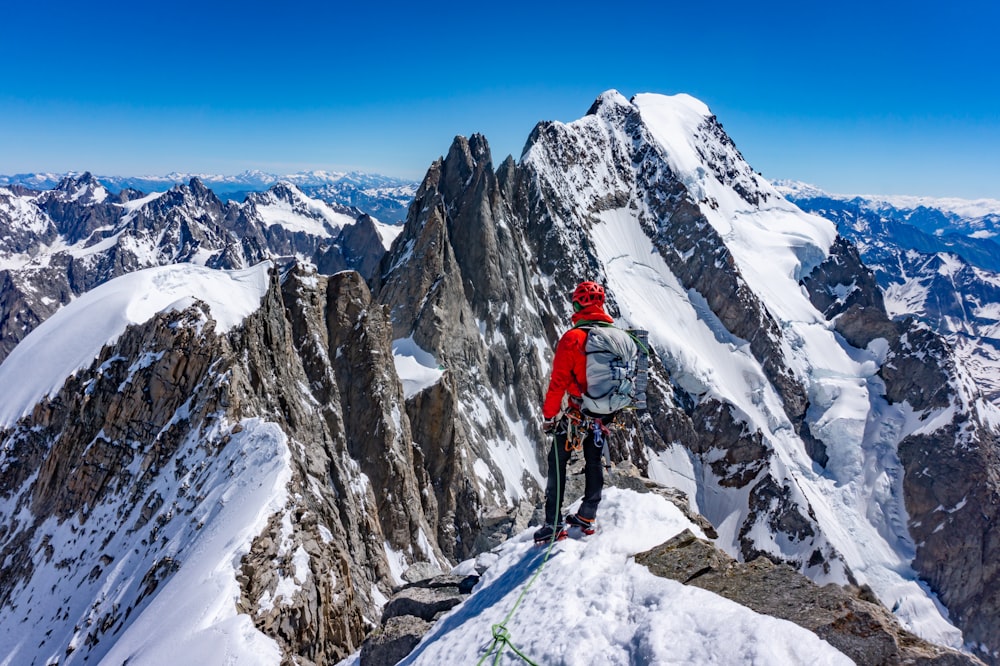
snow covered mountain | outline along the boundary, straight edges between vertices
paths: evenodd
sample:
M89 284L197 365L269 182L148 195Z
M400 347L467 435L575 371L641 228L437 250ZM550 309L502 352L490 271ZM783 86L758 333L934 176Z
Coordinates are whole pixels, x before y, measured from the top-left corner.
M984 393L995 400L1000 394L1000 247L995 240L1000 219L1000 201L832 195L802 183L778 183L778 189L798 206L834 221L840 234L855 243L866 265L872 269L883 292L888 312L894 318L914 316L944 336L956 350Z
M291 183L312 197L337 206L354 207L386 223L395 224L405 219L406 211L416 189L416 183L401 179L359 172L344 172L312 171L278 175L252 170L233 176L211 174L171 173L164 176L127 177L119 176L96 176L113 194L128 189L144 192L155 192L168 190L174 186L186 184L196 178L221 197L241 201L250 193L266 191L280 182ZM9 176L0 175L0 186L9 187L17 186L34 190L47 190L55 188L68 178L75 179L83 174L28 173Z
M970 571L981 569L967 557L951 557L957 535L980 552L991 543L990 495L996 487L996 404L983 396L938 338L918 326L890 321L873 278L829 221L802 213L750 169L704 104L686 97L638 96L631 102L609 92L580 122L540 124L534 131L519 165L507 161L494 173L484 138L456 141L446 158L432 167L419 192L405 228L372 286L393 315L394 337L413 341L447 370L444 381L415 397L410 420L450 408L460 426L447 441L473 448L471 469L445 470L444 478L504 478L503 488L487 489L487 498L505 490L510 506L518 506L524 485L516 473L536 474L521 433L533 434L545 380L535 372L570 315L566 296L583 276L605 282L620 321L649 331L660 367L652 382L649 415L633 423L641 436L624 444L629 456L654 479L682 489L720 532L717 543L742 560L762 555L794 566L819 581L867 583L908 628L942 643L960 644L955 617L974 627L975 643L991 644L996 608L977 586L958 582ZM942 481L919 478L929 463L961 452L965 461L944 495ZM940 611L940 598L953 602L947 617ZM930 595L921 573L939 593Z
M113 194L95 177L87 173L77 178L66 178L54 189L40 192L15 188L0 188L0 360L39 323L73 298L114 277L143 268L185 261L218 268L245 268L266 258L293 257L318 266L324 274L353 268L368 276L401 228L379 222L353 208L336 206L309 197L291 183L278 183L265 192L250 194L245 203L223 202L199 180L148 195L130 189Z
M222 272L222 261L171 264L125 274L80 296L27 335L0 366L0 385L19 387L2 400L0 428L0 650L16 663L159 662L226 654L240 663L361 661L360 644L417 623L405 612L383 625L394 589L427 568L483 576L469 595L431 629L407 663L479 660L489 642L488 627L501 621L540 563L541 553L525 543L539 503L545 447L539 412L554 343L570 321L569 293L581 278L602 281L619 324L648 329L653 353L647 412L627 414L612 447L618 469L598 517L603 529L588 541L561 543L538 577L511 640L550 660L655 663L679 649L690 663L797 661L895 663L976 663L961 647L995 663L998 658L998 407L973 380L965 361L925 324L891 319L873 275L830 220L801 211L751 169L705 105L688 96L639 95L629 100L609 90L580 121L537 125L520 160L494 166L485 137L456 138L447 155L431 165L399 234L366 283L352 270L326 277L298 264L278 270L262 264ZM313 215L291 185L243 206L235 218L280 244L292 226L333 234L337 218ZM839 619L789 623L768 603L789 587L806 592L794 605L830 609L835 589L887 619L870 624L849 604ZM654 559L686 531L710 543L678 583L652 577ZM707 583L725 572L764 583L734 602ZM221 201L196 196L195 184L172 191L190 221ZM877 638L858 653L821 626ZM162 250L198 256L190 234L178 233ZM571 569L585 582L571 595L557 593ZM293 214L296 225L248 223ZM888 626L897 623L938 648Z
M412 559L444 564L419 503L384 501L387 487L403 497L418 497L427 483L414 464L408 425L400 413L401 391L394 378L384 319L356 272L344 271L330 278L292 270L281 280L269 263L231 272L184 263L136 271L94 288L38 326L0 366L0 383L5 389L0 440L0 514L5 518L0 543L0 651L6 664L105 662L109 663L278 663L284 651L312 663L331 663L346 656L373 623L402 563Z

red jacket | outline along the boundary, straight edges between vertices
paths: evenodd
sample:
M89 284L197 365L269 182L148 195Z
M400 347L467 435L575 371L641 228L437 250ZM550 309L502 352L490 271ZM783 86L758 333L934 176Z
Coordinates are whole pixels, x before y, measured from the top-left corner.
M549 386L543 404L543 418L548 419L555 417L561 409L564 394L568 393L575 404L579 407L581 397L586 390L586 355L584 349L587 336L586 329L576 327L588 321L607 323L613 323L613 318L606 314L601 305L593 304L574 314L572 319L574 326L563 335L557 344Z

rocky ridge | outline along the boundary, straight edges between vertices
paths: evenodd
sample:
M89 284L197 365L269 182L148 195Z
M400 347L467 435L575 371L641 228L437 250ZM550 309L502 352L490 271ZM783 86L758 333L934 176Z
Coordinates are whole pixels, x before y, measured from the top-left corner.
M636 556L636 562L647 567L656 575L711 591L767 615L791 621L815 633L859 664L983 664L978 658L927 642L902 629L896 620L879 602L870 589L829 585L821 587L786 565L777 565L767 558L759 558L747 563L739 563L689 531L685 531L658 547Z
M240 610L299 663L331 663L358 648L398 571L416 560L446 564L420 504L395 499L417 497L427 481L413 461L407 418L393 406L402 403L388 345L388 325L359 275L347 271L328 280L294 269L279 282L277 274L259 310L227 336L214 335L210 313L198 308L165 314L130 329L91 366L14 427L0 434L4 514L17 517L0 532L0 551L7 562L0 585L6 618L21 617L40 633L20 663L45 663L55 656L62 664L104 655L141 620L157 590L166 589L179 570L198 568L199 542L217 530L212 521L220 487L240 482L240 456L255 457L244 438L273 427L287 443L284 502L274 509L248 547L239 572ZM60 608L30 603L40 583L61 570L73 578ZM335 353L350 337L349 356ZM264 466L276 466L283 457L268 457Z

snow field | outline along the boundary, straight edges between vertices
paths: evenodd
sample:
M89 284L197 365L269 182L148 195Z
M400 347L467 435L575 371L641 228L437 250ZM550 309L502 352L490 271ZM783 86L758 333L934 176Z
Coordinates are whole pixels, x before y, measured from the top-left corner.
M205 664L278 665L281 657L277 644L254 628L251 617L236 613L241 590L235 578L254 538L264 530L270 516L284 507L291 473L287 438L277 425L252 418L241 422L242 431L237 433L220 419L209 433L192 432L170 463L183 460L188 472L176 481L172 475L158 475L137 503L129 501L129 487L95 507L85 508L86 521L75 516L61 523L52 517L38 529L30 546L35 553L50 547L50 557L37 557L30 585L15 589L9 605L0 610L0 666L34 663L87 663L144 665ZM128 478L139 478L144 457L136 454L128 468ZM202 437L214 442L227 433L232 437L220 451L206 445ZM160 506L143 526L140 516L152 506ZM92 650L86 647L90 634L101 637Z
M208 511L204 526L194 539L187 535L176 542L177 558L181 566L116 642L101 664L133 663L148 666L203 663L208 664L275 665L281 661L280 650L274 640L257 631L250 616L235 612L241 591L236 579L242 557L249 551L252 540L264 530L271 515L283 509L287 498L287 484L291 480L290 453L286 436L277 425L254 419L243 422L244 430L234 435L224 450L222 458L213 462L215 480L202 504Z

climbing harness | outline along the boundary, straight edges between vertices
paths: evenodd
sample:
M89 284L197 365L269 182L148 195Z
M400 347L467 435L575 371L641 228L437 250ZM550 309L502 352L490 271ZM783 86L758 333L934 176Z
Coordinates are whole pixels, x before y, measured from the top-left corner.
M586 415L575 409L570 409L563 416L567 423L567 435L565 443L565 450L569 452L582 451L583 443L589 434L592 434L594 446L600 447L605 461L604 469L611 469L611 459L609 445L611 429L624 430L624 425L615 421L606 424L601 417L595 417Z

